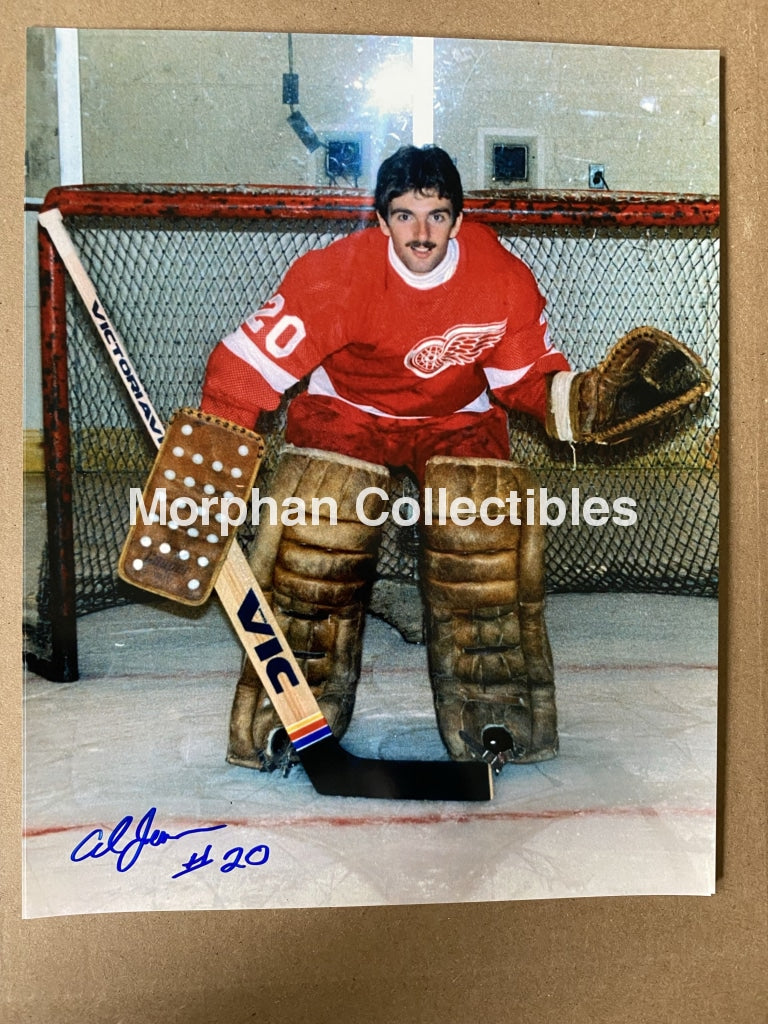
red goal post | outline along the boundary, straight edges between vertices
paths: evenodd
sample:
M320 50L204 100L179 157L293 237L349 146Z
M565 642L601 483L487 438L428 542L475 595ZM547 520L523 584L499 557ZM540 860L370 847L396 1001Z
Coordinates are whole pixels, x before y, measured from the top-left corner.
M719 201L706 197L607 193L515 193L469 194L464 215L492 225L504 243L530 265L546 297L553 338L579 370L593 364L622 333L642 323L653 323L697 350L715 377L715 390L704 404L654 440L581 453L575 478L568 448L547 440L538 426L520 417L511 417L514 458L532 467L550 493L568 495L577 484L584 494L635 495L646 512L631 538L622 530L550 529L548 573L549 590L644 590L714 596L717 586L717 507L719 272ZM197 404L205 360L213 345L271 294L293 259L344 234L376 224L371 196L354 191L283 187L181 186L83 186L56 188L47 195L43 209L59 208L103 303L121 333L151 399L165 419L177 407ZM136 598L116 577L117 554L125 536L128 486L142 486L153 456L120 389L45 231L39 232L44 438L48 527L46 553L40 576L37 615L26 630L31 663L50 678L77 679L77 616ZM397 625L418 606L418 539L415 529L393 527L385 541L372 609ZM270 442L264 482L280 440L282 409L260 426ZM402 493L414 494L412 481L402 478Z

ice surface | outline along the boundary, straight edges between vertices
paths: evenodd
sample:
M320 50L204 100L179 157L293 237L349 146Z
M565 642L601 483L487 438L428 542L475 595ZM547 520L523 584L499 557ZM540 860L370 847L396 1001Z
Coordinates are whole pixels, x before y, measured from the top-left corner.
M165 604L112 609L80 620L81 680L71 684L51 683L29 673L25 683L25 916L169 909L276 908L505 900L631 894L708 894L714 890L717 603L710 599L647 595L556 595L549 598L548 623L556 664L561 753L553 762L504 768L489 804L399 802L318 796L299 767L286 778L229 766L224 758L230 704L241 651L218 605L192 615ZM384 758L445 758L435 724L424 647L405 643L392 628L369 617L357 708L344 744L353 753ZM103 841L122 818L132 816L123 845L151 808L157 809L151 826L172 835L223 824L217 831L195 832L143 849L130 870L119 871L115 854L72 861L71 853L89 833L101 828Z

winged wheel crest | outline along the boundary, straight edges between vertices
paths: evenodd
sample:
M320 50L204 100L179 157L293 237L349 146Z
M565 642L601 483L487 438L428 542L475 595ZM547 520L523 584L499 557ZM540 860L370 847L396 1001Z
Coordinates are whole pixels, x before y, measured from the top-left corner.
M500 322L485 324L461 324L450 329L440 336L434 336L423 339L409 351L404 360L404 365L416 375L423 378L431 378L451 366L470 364L475 361L482 352L498 344L505 332L507 324L506 320Z

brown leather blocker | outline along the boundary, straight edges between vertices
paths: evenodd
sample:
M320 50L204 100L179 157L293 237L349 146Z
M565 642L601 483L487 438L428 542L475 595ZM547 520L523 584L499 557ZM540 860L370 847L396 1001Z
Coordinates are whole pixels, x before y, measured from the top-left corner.
M121 578L133 585L184 604L197 606L203 604L211 594L243 514L249 508L252 488L266 448L262 436L228 421L192 408L184 408L174 413L143 492L143 508L136 507L135 524L131 528L120 556L118 571Z

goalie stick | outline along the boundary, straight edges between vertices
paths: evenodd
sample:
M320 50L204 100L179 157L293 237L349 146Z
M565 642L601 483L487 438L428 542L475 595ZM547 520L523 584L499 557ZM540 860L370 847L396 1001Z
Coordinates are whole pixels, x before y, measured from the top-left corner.
M233 543L217 578L215 589L239 639L275 707L314 788L321 794L395 799L483 801L493 798L491 765L482 761L391 761L360 757L345 750L333 735L312 692L263 595L238 544ZM118 332L108 316L85 269L57 207L40 213L38 222L45 229L76 288L135 407L156 447L160 446L166 429L146 393Z

